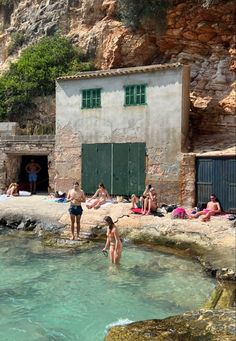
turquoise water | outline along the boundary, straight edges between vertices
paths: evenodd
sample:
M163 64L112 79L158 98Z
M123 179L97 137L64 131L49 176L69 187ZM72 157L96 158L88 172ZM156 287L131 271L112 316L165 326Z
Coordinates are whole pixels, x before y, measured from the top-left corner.
M162 318L200 307L210 294L214 287L214 281L203 274L198 264L187 260L158 252L146 247L134 246L128 244L124 246L121 265L119 268L110 265L108 258L104 257L100 252L102 245L97 245L91 250L85 252L73 251L62 251L43 247L39 241L20 234L0 235L0 341L66 340L97 341L102 340L109 325L143 319Z

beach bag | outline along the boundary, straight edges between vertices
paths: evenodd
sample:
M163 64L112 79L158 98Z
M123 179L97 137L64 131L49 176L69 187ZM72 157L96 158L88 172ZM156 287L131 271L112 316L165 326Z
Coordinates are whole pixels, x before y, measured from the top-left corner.
M177 205L168 205L166 208L167 213L169 213L173 212L173 210L177 208Z
M197 205L197 211L202 211L207 208L207 203L205 202L199 202Z
M177 219L184 219L188 217L188 216L185 209L181 207L178 207L174 209L171 214L172 214L172 218Z
M236 220L236 215L235 214L231 214L228 216L228 220L232 221L235 220Z

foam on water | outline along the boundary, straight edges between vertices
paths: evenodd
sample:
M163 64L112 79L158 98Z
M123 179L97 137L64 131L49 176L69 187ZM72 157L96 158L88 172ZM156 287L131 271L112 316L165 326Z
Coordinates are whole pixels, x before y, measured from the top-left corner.
M118 319L117 321L109 323L106 327L105 330L104 334L106 335L111 327L117 326L131 324L129 323L135 322L128 319Z

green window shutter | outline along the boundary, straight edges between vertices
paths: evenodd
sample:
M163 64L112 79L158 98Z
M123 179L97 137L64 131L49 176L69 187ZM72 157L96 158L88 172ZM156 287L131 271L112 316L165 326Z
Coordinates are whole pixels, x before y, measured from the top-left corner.
M137 104L141 104L141 86L137 86L136 89L136 102Z
M145 104L146 102L146 86L145 85L141 85L141 104Z
M125 106L136 105L145 105L146 103L146 85L142 84L140 85L133 85L125 86Z
M96 108L101 107L101 89L85 89L87 90L82 90L82 109L91 108Z

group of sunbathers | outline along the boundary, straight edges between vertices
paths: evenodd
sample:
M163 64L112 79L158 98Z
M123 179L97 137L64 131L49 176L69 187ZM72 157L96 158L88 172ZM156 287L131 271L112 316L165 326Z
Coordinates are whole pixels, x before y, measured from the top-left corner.
M156 211L158 206L157 201L157 194L155 188L151 185L147 185L144 191L142 196L138 197L137 195L133 194L131 197L131 210L136 208L141 209L141 213L144 215L148 215Z

